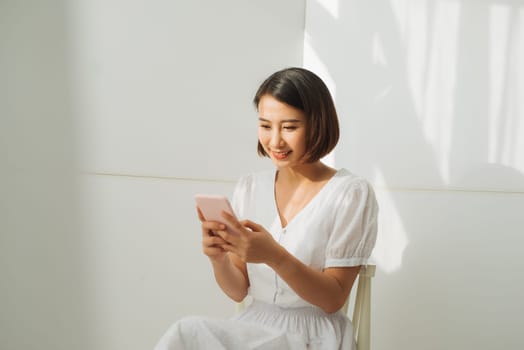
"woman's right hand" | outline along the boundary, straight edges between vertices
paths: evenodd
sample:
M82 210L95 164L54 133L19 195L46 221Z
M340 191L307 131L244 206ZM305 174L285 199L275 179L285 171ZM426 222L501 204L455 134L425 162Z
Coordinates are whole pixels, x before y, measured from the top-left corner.
M197 206L197 211L200 222L201 220L202 236L202 243L203 253L207 256L213 261L218 262L222 261L225 257L227 253L222 247L227 242L219 236L214 234L214 232L221 231L225 230L226 226L224 224L214 221L206 221L202 213Z
M209 258L214 271L215 279L220 287L229 297L238 302L244 299L247 294L249 283L246 266L233 254L229 254L223 247L228 244L220 235L225 235L226 225L222 223L214 221L206 221L200 209L197 207L198 216L201 222L202 234L202 241L203 253Z

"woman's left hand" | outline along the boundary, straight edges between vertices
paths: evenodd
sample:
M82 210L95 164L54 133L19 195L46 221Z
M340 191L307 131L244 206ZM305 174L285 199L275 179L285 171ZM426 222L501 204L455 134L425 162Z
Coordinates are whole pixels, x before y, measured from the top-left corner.
M228 243L221 246L223 249L236 255L244 262L257 263L266 263L278 261L280 256L282 247L275 241L270 233L262 226L249 220L238 221L236 218L224 211L222 215L227 222L227 226L232 228L231 232L221 231L216 232Z

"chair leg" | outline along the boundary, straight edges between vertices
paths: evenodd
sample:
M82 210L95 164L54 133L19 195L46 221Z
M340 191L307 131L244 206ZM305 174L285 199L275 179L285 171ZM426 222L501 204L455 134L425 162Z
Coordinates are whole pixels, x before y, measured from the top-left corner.
M370 292L371 287L369 281L370 277L366 277L365 280L363 292L364 293L363 297L362 306L361 316L359 321L358 338L358 350L370 350Z
M359 332L361 326L362 311L364 299L363 299L365 291L364 288L364 277L361 275L359 278L357 289L354 306L352 322L355 340L356 340L358 344Z
M359 276L357 292L352 323L353 321L354 336L357 346L357 350L370 350L370 322L371 280L375 273L375 265L362 266Z

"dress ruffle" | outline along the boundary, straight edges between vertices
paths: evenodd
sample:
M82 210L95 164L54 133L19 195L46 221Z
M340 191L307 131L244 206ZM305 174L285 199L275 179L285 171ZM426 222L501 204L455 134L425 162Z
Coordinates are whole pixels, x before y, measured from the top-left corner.
M203 349L226 350L272 350L276 349L297 350L327 350L354 349L351 322L342 312L328 314L315 307L285 308L259 301L255 301L242 312L229 320L221 320L195 316L184 318L175 323L164 335L156 346L154 350L190 350Z

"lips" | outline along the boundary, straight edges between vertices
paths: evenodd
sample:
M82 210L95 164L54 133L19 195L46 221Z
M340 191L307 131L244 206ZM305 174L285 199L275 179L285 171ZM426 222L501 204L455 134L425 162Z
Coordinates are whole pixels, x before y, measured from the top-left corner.
M273 151L271 152L273 156L273 157L279 160L283 160L287 158L291 152L292 151L280 152Z

